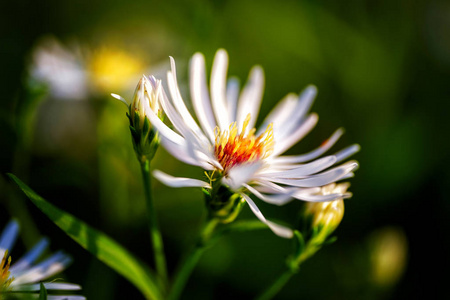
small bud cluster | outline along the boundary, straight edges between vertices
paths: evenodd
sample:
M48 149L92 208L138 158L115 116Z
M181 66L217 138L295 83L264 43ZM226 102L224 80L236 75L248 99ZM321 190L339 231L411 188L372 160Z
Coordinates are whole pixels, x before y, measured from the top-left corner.
M336 230L342 219L344 214L344 203L343 198L328 202L315 202L307 203L303 215L305 222L304 234L297 230L294 232L295 249L294 253L288 260L288 265L292 271L297 271L300 264L313 255L324 245L333 242L333 238L329 238L332 233ZM342 183L338 184L332 183L321 188L320 194L325 195L337 193L345 194L349 184L347 183Z
M130 129L132 137L133 146L139 161L142 163L147 160L151 160L155 154L159 143L158 135L156 131L152 129L152 126L149 120L148 115L153 112L162 118L162 113L159 106L159 99L162 95L161 81L154 78L153 76L149 77L143 76L139 82L136 88L132 103L129 106L129 111L127 114L130 124Z

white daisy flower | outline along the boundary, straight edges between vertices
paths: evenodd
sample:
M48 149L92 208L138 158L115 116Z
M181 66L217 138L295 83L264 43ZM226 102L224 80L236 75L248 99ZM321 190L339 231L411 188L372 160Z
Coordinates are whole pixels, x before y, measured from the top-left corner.
M340 165L336 165L359 150L359 145L353 145L333 155L318 158L333 146L343 133L342 128L336 131L316 149L306 154L291 156L281 156L284 152L304 137L317 124L318 116L314 113L308 113L317 92L315 86L308 86L300 95L288 94L269 114L258 129L254 129L262 98L264 85L264 75L261 67L255 66L250 72L248 81L239 94L239 84L235 78L227 80L228 56L225 50L221 49L216 54L212 69L209 91L206 77L204 56L199 52L192 57L190 65L190 88L193 106L200 126L187 108L181 96L178 86L174 59L170 57L172 70L166 74L171 98L162 93L161 106L175 129L173 130L163 123L155 113L147 114L154 127L159 131L162 145L176 158L188 164L199 166L209 172L210 182L188 178L176 178L159 171L154 171L154 176L162 182L171 187L202 187L211 190L214 178L233 192L241 195L255 215L272 229L277 235L288 238L292 237L292 230L269 221L265 218L250 196L252 194L263 201L277 205L283 205L294 199L316 202L329 201L342 198L347 198L351 195L347 192L326 194L321 193L322 186L353 176L353 172L358 165L354 160Z
M63 271L72 261L68 255L60 251L52 255L43 261L35 263L48 246L49 242L46 238L41 239L29 252L15 263L11 265L11 258L7 253L13 246L18 235L19 229L19 224L14 220L9 222L3 231L0 237L0 257L3 258L0 265L0 299L2 293L31 292L40 290L40 282L50 277ZM79 285L69 283L51 282L44 283L46 290L58 290L71 291L82 289ZM82 296L54 295L48 295L48 300L85 300L86 298Z

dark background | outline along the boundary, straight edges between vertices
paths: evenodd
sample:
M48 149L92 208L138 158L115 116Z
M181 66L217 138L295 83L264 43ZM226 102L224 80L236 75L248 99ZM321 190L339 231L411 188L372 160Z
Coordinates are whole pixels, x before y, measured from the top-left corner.
M14 4L3 1L0 5L0 193L0 228L13 216L22 223L22 238L12 253L15 260L42 235L50 237L52 252L62 248L74 256L74 264L60 277L83 286L82 294L92 299L141 299L135 288L86 252L57 228L23 196L5 174L13 172L46 199L108 234L149 263L150 245L146 228L140 175L131 145L124 105L108 96L112 91L130 99L134 88L142 73L154 73L164 79L169 54L177 60L178 76L187 99L187 67L190 56L198 50L205 54L208 70L218 47L227 49L230 59L229 73L245 81L252 65L259 64L265 69L266 87L259 122L286 93L299 91L312 82L320 91L312 109L321 117L315 130L287 153L302 153L313 149L341 125L347 132L332 150L338 150L356 141L363 148L355 157L361 166L352 182L353 199L346 200L346 214L336 233L338 241L322 250L303 267L275 299L385 299L436 298L447 293L448 215L450 208L446 189L450 182L449 165L450 53L450 3L446 1L218 1L38 1L24 1ZM281 273L291 244L266 230L239 234L224 238L204 255L187 286L183 299L249 299ZM201 191L194 189L171 189L155 182L156 203L171 272L182 254L194 240L204 207ZM61 47L72 67L78 68L83 88L77 88L75 79L53 88L52 81L36 74L43 48L56 55L55 47ZM202 177L202 170L185 166L160 149L153 165L173 175ZM257 202L267 216L288 220L294 220L302 204L295 202L280 208ZM382 243L383 255L392 256L399 266L380 274L382 281L374 279L376 251ZM64 64L54 64L48 73L57 78L65 74ZM240 218L255 218L246 207Z

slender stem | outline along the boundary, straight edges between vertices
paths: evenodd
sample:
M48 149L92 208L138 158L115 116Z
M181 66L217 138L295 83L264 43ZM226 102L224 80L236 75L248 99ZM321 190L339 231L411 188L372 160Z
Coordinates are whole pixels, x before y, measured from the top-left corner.
M164 287L168 287L168 279L167 270L162 237L160 232L158 226L155 209L154 210L151 189L150 162L149 160L145 160L141 165L142 176L143 178L147 210L148 222L149 224L150 236L153 248L156 269L157 273L162 281Z
M268 288L260 295L255 299L259 300L268 300L273 298L284 286L295 273L290 269L287 269L284 273L275 280L269 288Z
M201 233L198 241L194 248L190 251L186 257L176 273L172 287L169 293L168 300L175 300L179 298L193 270L200 259L203 253L206 249L208 245L207 244L219 222L217 219L209 219L204 226Z

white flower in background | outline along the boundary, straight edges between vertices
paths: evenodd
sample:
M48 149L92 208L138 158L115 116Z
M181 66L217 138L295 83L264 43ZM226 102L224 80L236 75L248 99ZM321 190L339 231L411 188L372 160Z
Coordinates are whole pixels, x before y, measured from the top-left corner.
M40 291L40 282L50 277L63 271L71 262L71 258L66 254L60 251L52 255L48 258L36 264L35 262L47 248L49 241L44 238L39 242L24 256L11 266L11 257L8 257L9 252L13 246L18 235L19 229L19 225L16 221L12 221L7 224L0 237L0 257L3 257L0 267L0 299L2 293L12 293L36 291ZM69 283L49 282L43 284L47 290L71 291L82 289L79 285ZM83 300L87 298L82 296L52 295L48 295L49 300Z
M47 85L49 89L49 93L56 99L69 100L80 100L85 99L88 95L88 79L85 62L77 52L62 45L59 41L54 38L49 37L42 40L33 51L30 72L31 77L37 81Z
M264 84L263 68L256 66L251 70L248 81L239 94L239 83L234 79L227 80L228 57L225 50L219 50L215 57L211 75L209 92L206 80L204 56L198 53L193 56L190 66L190 87L193 107L200 125L193 118L182 98L177 83L175 63L171 57L171 70L167 75L171 100L164 93L160 103L175 130L170 129L153 113L148 114L152 125L159 131L162 145L176 158L188 164L199 166L208 171L209 182L187 178L176 178L159 171L154 171L154 176L167 185L174 187L200 187L211 189L217 180L232 191L241 195L255 215L278 235L287 238L292 237L292 230L267 220L248 194L252 194L265 202L277 205L282 205L294 199L315 202L331 201L351 197L346 191L327 194L321 192L322 186L353 176L357 163L353 161L335 165L359 150L359 145L353 145L333 155L318 158L333 146L344 132L340 128L316 149L308 153L294 156L280 156L305 136L317 123L318 117L315 113L307 114L317 92L315 86L309 86L299 95L289 94L276 106L263 122L259 129L254 128L262 99Z
M143 68L143 63L138 55L115 46L104 46L96 48L92 48L85 44L71 43L73 44L64 44L53 37L47 37L40 40L34 48L31 56L30 75L32 79L47 86L49 90L49 94L56 99L67 100L80 100L87 99L96 94L104 95L111 90L118 90L122 91L131 89L134 85L134 78L142 72ZM130 78L125 81L124 78Z

